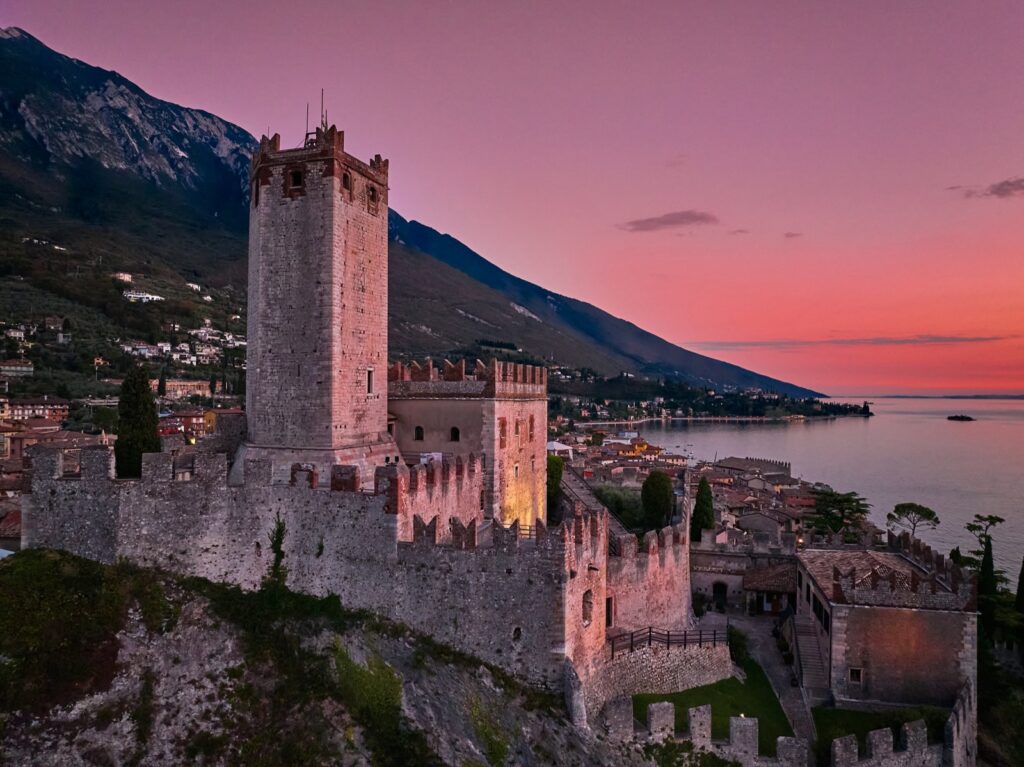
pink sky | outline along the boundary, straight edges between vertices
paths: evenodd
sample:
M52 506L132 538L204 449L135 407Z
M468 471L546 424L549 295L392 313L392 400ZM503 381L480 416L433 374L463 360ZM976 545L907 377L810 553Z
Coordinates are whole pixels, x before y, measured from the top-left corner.
M296 2L64 2L9 0L0 11L0 25L20 25L55 49L119 72L158 97L216 113L258 135L269 127L294 144L301 139L307 100L315 117L323 86L330 119L346 131L347 149L363 157L379 152L391 159L391 202L400 213L452 234L504 268L555 291L585 299L684 346L832 394L859 393L1024 392L1024 4L1017 2L588 2Z

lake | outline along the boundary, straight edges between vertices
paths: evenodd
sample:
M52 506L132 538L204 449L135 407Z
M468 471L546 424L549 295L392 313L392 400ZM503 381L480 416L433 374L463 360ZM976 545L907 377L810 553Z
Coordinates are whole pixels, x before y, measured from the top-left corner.
M1024 551L1024 400L987 400L872 398L874 418L844 418L816 421L741 424L681 422L644 424L637 429L650 443L707 460L729 456L777 458L791 462L793 476L826 483L839 491L856 491L872 502L872 520L884 527L886 514L897 503L911 501L930 506L940 515L941 525L919 536L944 553L958 544L963 551L973 548L974 540L962 527L977 513L999 515L1008 520L994 530L994 550L997 566L1006 569L1014 587ZM950 422L946 416L963 413L977 418L972 422ZM861 403L863 398L836 401Z

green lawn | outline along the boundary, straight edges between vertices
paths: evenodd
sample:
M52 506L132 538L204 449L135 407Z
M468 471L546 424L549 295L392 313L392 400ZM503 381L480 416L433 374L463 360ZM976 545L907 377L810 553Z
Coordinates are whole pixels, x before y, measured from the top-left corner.
M681 731L688 729L688 709L707 704L712 706L712 738L724 740L728 738L730 717L742 715L759 719L759 747L761 755L774 756L776 752L776 739L781 736L792 736L792 729L765 673L754 660L746 660L740 664L747 675L747 682L741 683L737 678L729 678L716 683L673 694L641 694L633 697L634 716L641 721L646 721L646 711L649 704L662 701L675 702L676 728Z
M857 735L862 755L865 751L867 735L870 731L887 727L893 731L894 745L898 747L900 730L903 723L922 719L927 723L929 742L942 742L945 724L950 712L946 709L928 706L875 712L819 707L812 710L818 737L816 752L819 765L829 765L831 744L834 739L851 734Z

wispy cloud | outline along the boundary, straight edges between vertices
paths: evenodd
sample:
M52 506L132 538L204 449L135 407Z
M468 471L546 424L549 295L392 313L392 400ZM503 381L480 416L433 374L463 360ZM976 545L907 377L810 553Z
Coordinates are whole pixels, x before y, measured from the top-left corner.
M985 187L954 185L946 188L950 191L962 191L964 198L972 198L987 197L1005 199L1017 197L1024 198L1024 177L1014 177L993 183Z
M783 234L783 237L789 239L802 237L803 233L797 232L788 231Z
M734 229L729 231L729 235L738 235L747 234L751 232L747 229L740 228L738 229Z
M633 220L622 224L621 228L631 232L642 232L657 231L666 229L699 225L719 224L719 219L711 213L694 210L682 210L653 217Z
M687 156L683 153L678 153L669 159L666 164L668 168L679 168L685 166L687 162Z
M911 336L890 336L816 339L768 339L746 340L723 340L691 342L683 345L708 350L780 349L779 350L827 346L912 346L989 343L1015 339L1017 335L999 335L981 336L920 334Z

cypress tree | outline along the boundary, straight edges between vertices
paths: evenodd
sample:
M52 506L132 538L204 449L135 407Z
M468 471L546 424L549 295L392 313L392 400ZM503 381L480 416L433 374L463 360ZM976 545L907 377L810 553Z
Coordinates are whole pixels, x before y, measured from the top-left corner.
M157 394L162 397L166 395L166 387L167 383L166 374L166 369L162 369L159 377L157 390Z
M995 599L998 589L998 584L995 572L991 536L987 535L984 538L984 549L978 581L979 607L982 625L985 634L989 641L994 640L995 624Z
M1024 560L1022 560L1021 568L1019 574L1015 600L1015 607L1018 612L1024 614Z
M696 495L694 508L690 528L691 541L701 541L702 529L714 529L714 520L713 497L712 491L706 477L701 477Z
M118 408L118 438L115 444L116 469L118 477L125 478L140 477L142 454L146 452L159 452L158 417L147 373L141 366L133 365L128 371L122 384Z

